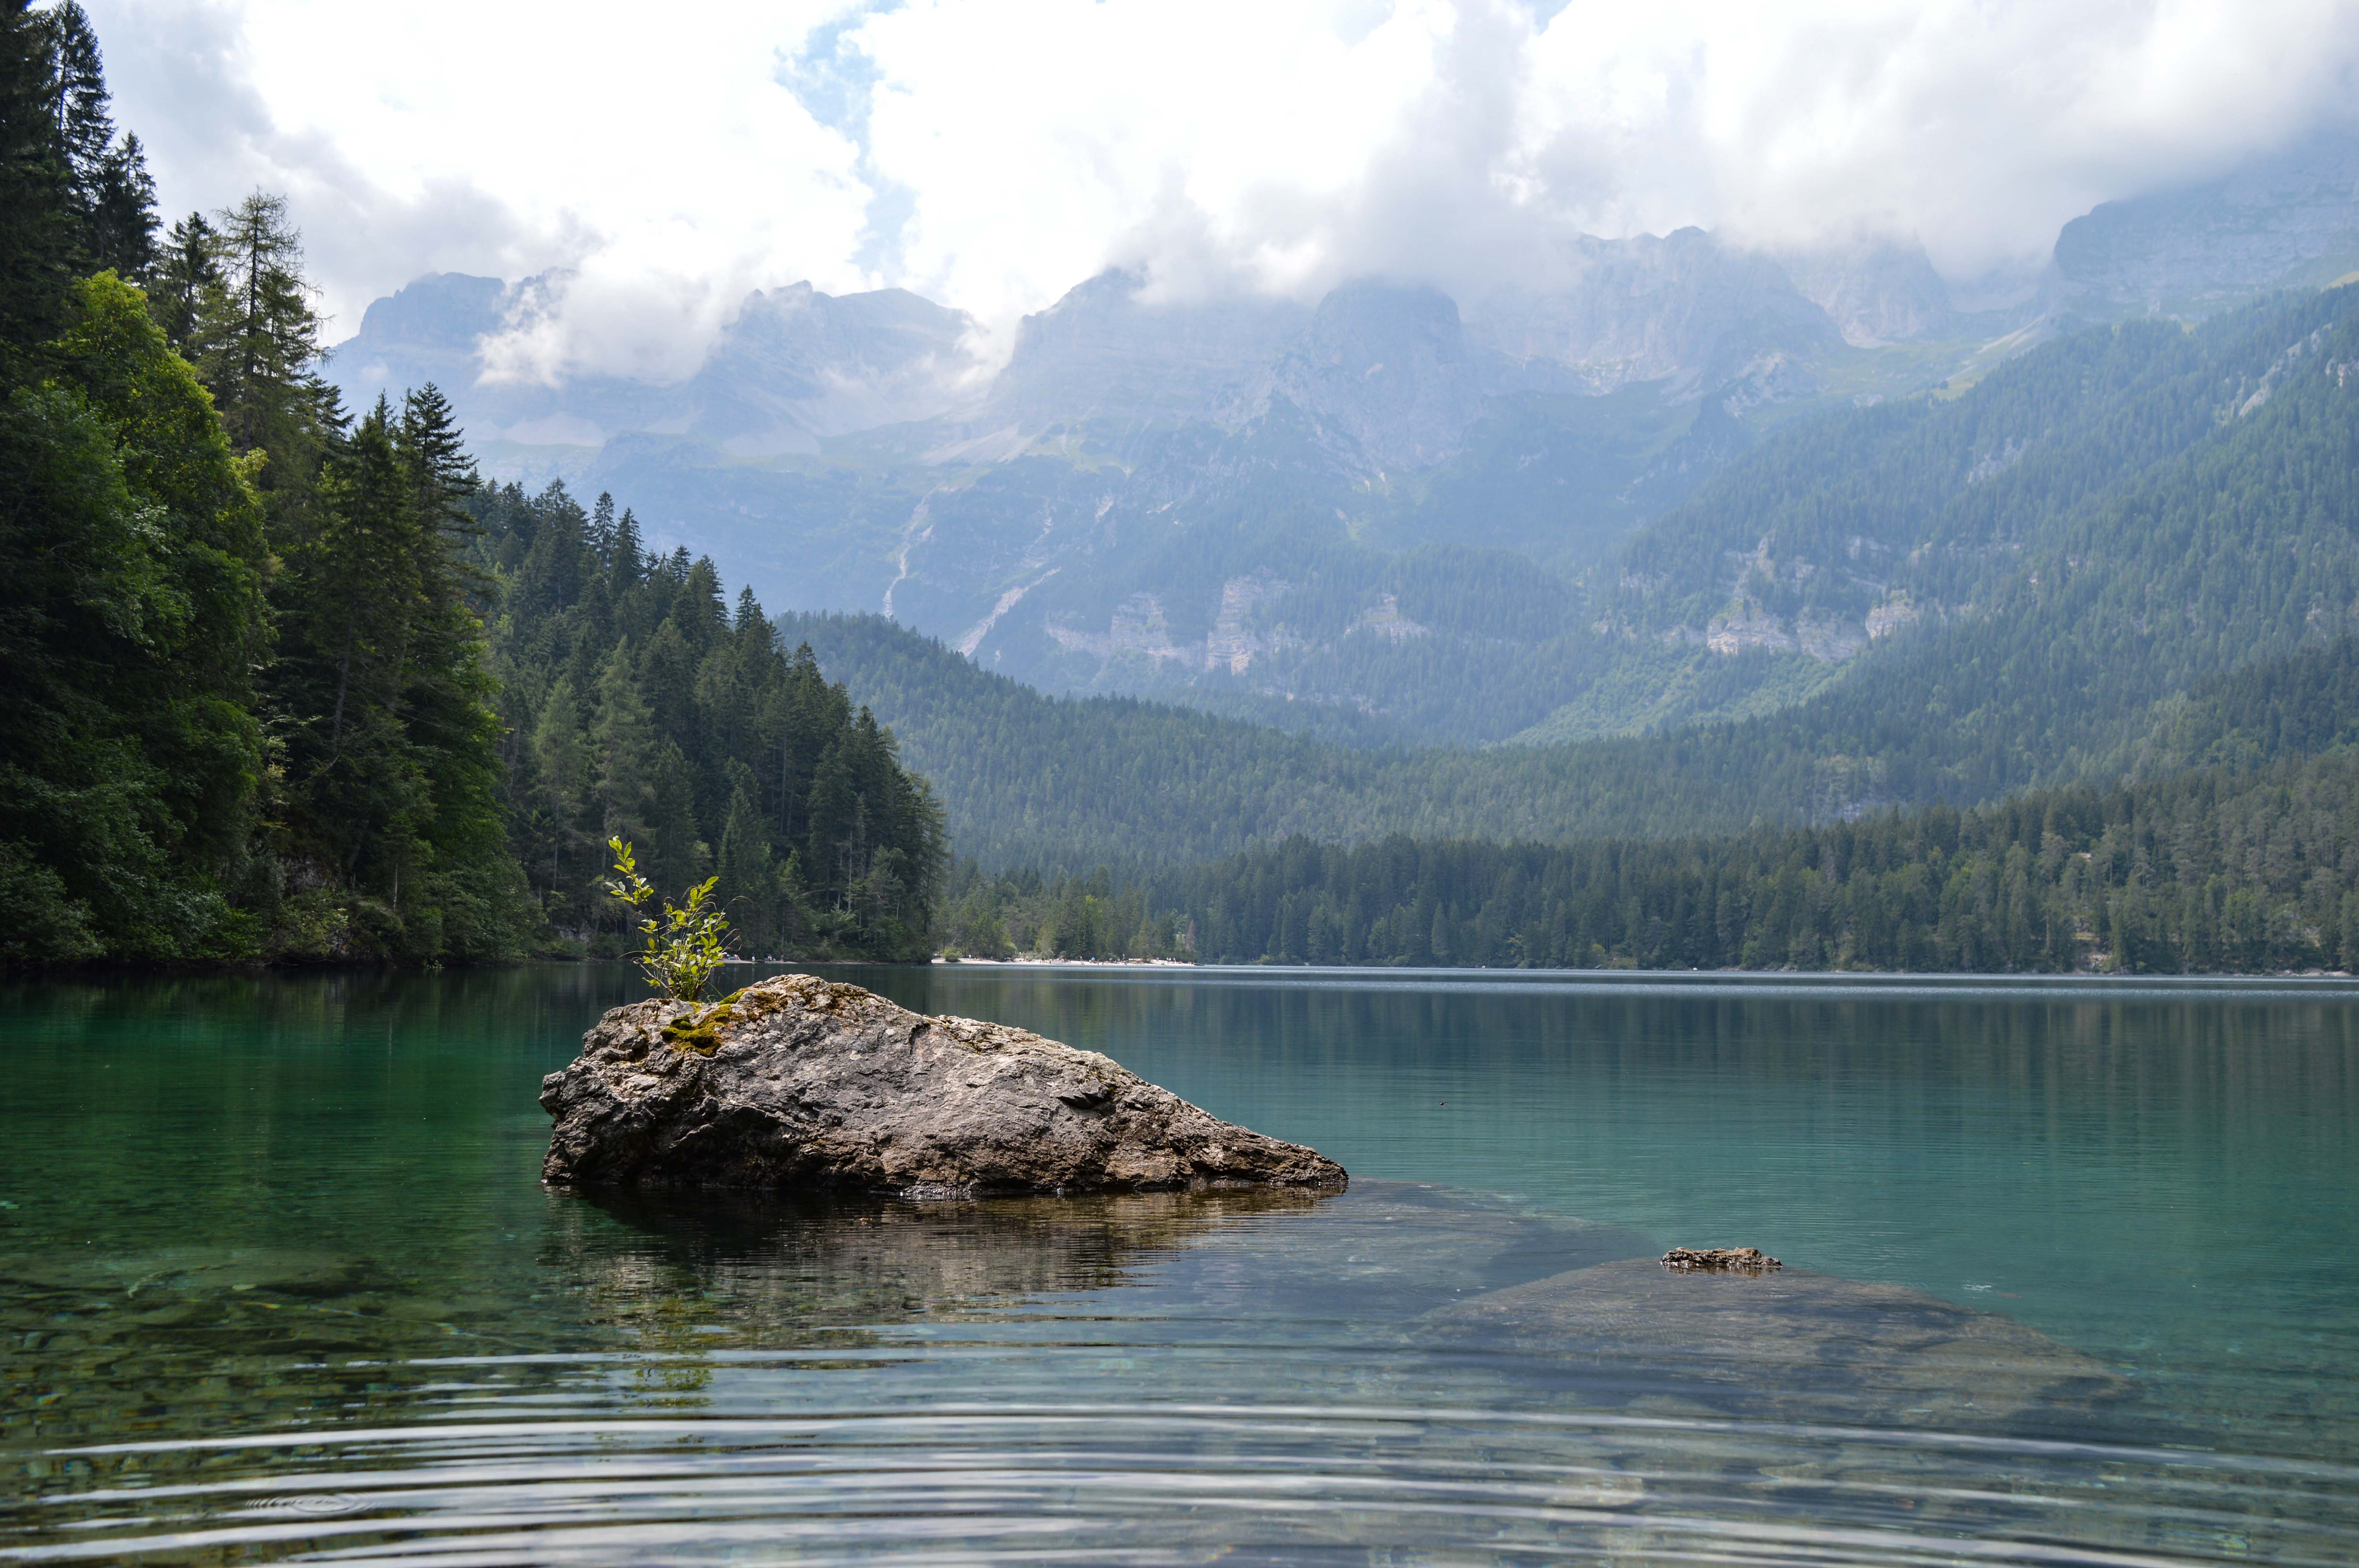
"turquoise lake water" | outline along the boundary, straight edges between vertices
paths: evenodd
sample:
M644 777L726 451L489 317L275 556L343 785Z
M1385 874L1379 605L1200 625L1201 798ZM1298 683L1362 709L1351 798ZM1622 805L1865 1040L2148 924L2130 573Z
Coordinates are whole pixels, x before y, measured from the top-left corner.
M1353 1173L1340 1197L1234 1194L911 1205L887 1199L591 1198L543 1191L538 1087L603 1008L641 993L620 967L554 967L494 973L40 982L0 988L0 1560L679 1563L2354 1563L2359 1551L2359 986L2321 981L2157 984L940 967L827 969L917 1009L1002 1020L1103 1052L1223 1117L1321 1149ZM1788 1267L1763 1280L1673 1277L1650 1260L1672 1244L1763 1246Z

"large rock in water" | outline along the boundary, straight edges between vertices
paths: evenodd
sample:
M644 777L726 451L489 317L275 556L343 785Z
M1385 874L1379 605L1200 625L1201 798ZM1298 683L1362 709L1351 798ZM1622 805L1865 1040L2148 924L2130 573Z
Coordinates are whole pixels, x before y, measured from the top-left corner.
M542 1175L555 1184L882 1190L913 1196L1260 1185L1342 1189L1346 1173L1315 1152L1227 1124L1102 1056L1010 1027L967 1019L919 1015L856 987L795 974L765 981L706 1007L659 999L613 1009L587 1033L581 1056L545 1080L539 1102L556 1119Z

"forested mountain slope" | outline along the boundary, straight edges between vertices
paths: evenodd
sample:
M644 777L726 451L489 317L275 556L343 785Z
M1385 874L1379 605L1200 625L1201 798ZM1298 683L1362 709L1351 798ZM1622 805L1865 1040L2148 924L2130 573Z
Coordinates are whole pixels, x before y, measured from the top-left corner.
M2216 327L2225 341L2164 379L2146 406L2179 406L2195 439L2124 482L2043 507L2040 496L2081 483L2071 465L2038 490L1956 502L1884 581L1885 602L1923 606L1916 623L1864 655L1847 679L1816 699L1729 733L1728 742L1756 754L1762 794L1826 816L1895 801L1975 801L2020 785L2102 774L2145 723L2147 706L2242 664L2349 633L2359 608L2359 290L2339 289ZM1772 524L1802 560L1875 524L1872 506L1839 506L1821 486L1816 507L1793 509ZM1757 575L1754 590L1804 617L1811 605L1877 589L1823 571ZM1846 768L1852 776L1831 795L1830 781Z
M1160 909L1164 926L1185 923L1201 959L1231 962L1456 964L1502 967L1830 968L1978 971L2250 972L2359 968L2359 897L2352 874L2359 849L2359 754L2343 751L2250 769L2209 768L2106 793L2084 786L2027 794L1965 814L1945 806L1854 824L1714 839L1603 840L1566 847L1388 838L1347 849L1297 839L1160 880L1141 906Z
M495 590L489 654L503 727L509 840L545 920L594 951L619 943L625 913L607 894L613 837L635 842L647 874L668 894L712 874L744 953L903 958L926 955L931 907L945 868L940 812L924 781L901 767L893 736L822 677L808 656L790 656L748 589L730 607L712 562L644 552L633 514L603 498L587 513L559 485L533 497L506 485L471 497L481 531L473 549Z
M1820 827L1553 845L1393 836L1348 847L1300 838L1116 887L1107 873L1054 878L962 870L937 928L954 951L1004 957L1016 950L1071 957L1190 956L1212 961L1542 967L1946 969L1973 971L2265 972L2359 965L2359 639L2251 665L2163 706L2137 747L2139 777L2124 787L2034 790L1964 813L1945 805Z
M2182 458L2227 444L2304 355L2298 345L2351 315L2352 290L2282 297L2190 328L2148 320L2072 332L2025 353L1962 392L1825 413L1760 436L1729 416L1736 395L1706 397L1661 461L1712 448L1719 471L1577 581L1544 569L1543 523L1616 480L1582 455L1584 438L1541 413L1548 398L1494 399L1463 455L1390 485L1386 506L1442 509L1453 522L1397 528L1293 449L1275 424L1250 464L1227 442L1188 456L1201 470L1166 488L1189 499L1159 530L1125 534L1115 503L1089 583L1124 575L1162 587L1125 595L1042 577L1062 655L1029 677L1050 687L1142 691L1310 730L1316 715L1353 715L1323 732L1356 742L1564 741L1772 713L1877 667L1897 633L1992 612L2032 551L2104 525L2104 511L2185 481ZM1602 431L1619 410L1635 430L1662 405L1634 388L1578 402ZM973 644L987 663L1004 642Z
M821 669L893 729L907 761L941 793L955 852L986 864L1082 871L1102 864L1127 873L1186 863L1299 834L1346 842L1390 832L1560 839L1613 831L1677 832L1732 797L1731 781L1707 775L1663 777L1658 742L1615 741L1578 748L1358 750L1186 708L1122 697L1053 697L980 668L937 643L875 616L790 615L778 618L781 643L812 646ZM1644 799L1647 808L1634 828L1627 803Z
M1827 688L1753 718L1556 747L1351 752L1132 703L1051 703L878 622L819 618L788 629L904 734L915 762L940 781L962 851L1052 865L1170 863L1299 831L1334 842L1399 831L1537 838L1669 835L1829 820L1913 803L1973 804L2029 784L2119 777L2164 705L2196 683L2359 627L2359 291L2341 289L2272 304L2190 332L2171 325L2102 329L2051 345L1953 402L1843 416L1715 481L1713 498L1668 517L1632 549L1611 635L1639 652L1680 644L1734 699L1769 688L1802 654L1709 643L1736 625L1808 628L1854 614L1884 630ZM1540 584L1495 593L1503 629L1563 611ZM1726 586L1732 570L1745 611L1694 624Z
M2285 297L2190 330L2164 321L2087 330L2042 346L1953 399L1930 398L1836 415L1794 427L1709 481L1694 499L1640 532L1597 579L1580 611L1596 641L1566 649L1569 666L1588 672L1594 687L1522 738L1560 740L1767 707L1883 666L1909 629L2003 620L2027 608L2015 596L2037 557L2060 551L2091 570L2142 576L2159 569L2151 543L2125 535L2125 559L2108 542L2125 526L2124 511L2214 480L2198 477L2202 464L2313 438L2261 416L2282 389L2316 404L2328 366L2349 359L2348 332L2359 290Z
M2107 543L2136 509L2190 487L2244 482L2254 504L2283 514L2267 471L2278 448L2313 440L2287 422L2285 396L2336 418L2322 381L2349 362L2354 289L2280 298L2190 329L2168 321L2091 329L2040 346L1959 395L1843 410L1784 428L1641 532L1585 582L1567 582L1468 525L1455 543L1386 551L1365 541L1408 542L1374 527L1347 541L1331 514L1351 498L1289 458L1291 435L1273 426L1248 468L1227 446L1195 453L1193 521L1103 546L1148 552L1133 565L1173 591L1102 606L1102 630L1070 632L1076 655L1129 674L1073 682L1166 691L1199 706L1360 745L1572 741L1774 715L1821 697L1800 724L1821 737L1837 708L1847 738L1832 751L1891 764L1912 748L1862 732L1841 688L1984 669L2007 635L1995 628L2033 611L2032 562L2060 553L2080 592L2109 571L2136 581L2167 570L2151 538ZM2153 669L2122 667L2081 704L2082 718L2153 699L2234 652L2248 633L2254 653L2288 645L2245 608L2211 623L2217 647ZM1478 523L1505 504L1495 492L1449 489L1447 463L1401 489ZM927 525L946 539L987 498L938 497ZM1581 471L1577 454L1534 428L1509 441L1524 453ZM1901 780L1896 789L1973 794L1986 783ZM1178 617L1180 600L1221 605L1208 627ZM1831 786L1786 779L1780 810ZM1949 681L1941 701L1973 712L1986 701ZM2249 482L2201 475L2221 463L2257 465ZM2335 608L2323 602L2307 635L2332 634ZM2053 565L2039 577L2052 610L2060 579ZM1094 490L1052 506L1092 511ZM2060 738L2044 724L2029 743L2049 748ZM1682 440L1700 440L1711 402ZM1020 486L1020 463L992 482ZM1288 486L1256 475L1292 468ZM2210 533L2179 551L2210 549Z
M1234 961L1984 970L2259 971L2322 967L2359 969L2359 639L2345 639L2215 678L2161 708L2136 746L2138 778L2121 787L2072 786L2028 792L1964 813L1944 806L1820 827L1556 846L1389 838L1349 848L1300 839L1150 880L1141 909L1192 926L1198 957Z

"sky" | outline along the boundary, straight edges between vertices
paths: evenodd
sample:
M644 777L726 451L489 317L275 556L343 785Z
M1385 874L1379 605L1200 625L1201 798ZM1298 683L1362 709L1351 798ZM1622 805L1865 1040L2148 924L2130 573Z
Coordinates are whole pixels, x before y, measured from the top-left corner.
M566 268L560 307L499 348L506 373L552 382L592 371L669 378L688 373L746 291L808 279L829 293L902 286L973 314L981 353L1004 352L1016 321L1110 265L1139 268L1162 297L1316 292L1353 275L1430 281L1464 298L1561 283L1571 238L1708 227L1749 245L1915 243L1956 280L2038 265L2062 223L2101 201L2195 180L2327 124L2359 100L2359 0L1038 0L522 5L512 0L412 0L376 7L310 0L84 0L104 46L118 119L146 142L168 216L267 189L288 196L337 341L371 300L431 270L518 277Z

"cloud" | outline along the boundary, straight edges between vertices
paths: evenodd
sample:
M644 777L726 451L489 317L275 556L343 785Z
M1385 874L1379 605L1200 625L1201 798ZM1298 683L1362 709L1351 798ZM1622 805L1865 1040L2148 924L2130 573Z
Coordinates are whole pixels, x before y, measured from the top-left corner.
M745 291L808 278L832 291L897 284L971 310L998 332L1108 264L1139 265L1171 297L1249 289L1308 294L1356 273L1426 278L1459 292L1544 285L1564 266L1568 238L1707 225L1766 245L1873 236L1920 241L1941 269L1962 277L2042 255L2061 223L2098 201L2205 176L2343 112L2359 62L2359 0L1800 0L1777 6L1685 0L1526 5L1508 0L1083 0L742 3L720 0L652 22L644 6L436 0L366 9L303 0L92 0L125 121L149 141L168 201L215 206L260 183L291 195L332 308L350 325L365 301L430 268L522 275L570 267L571 291L506 354L512 373L551 380L590 370L683 374Z
M1030 8L1025 26L954 0L921 0L866 21L837 43L867 50L877 80L870 123L878 168L919 194L904 247L910 271L990 317L1041 289L1040 271L1076 276L1110 250L1186 234L1185 265L1200 275L1217 259L1258 287L1314 288L1357 271L1393 270L1457 284L1546 274L1572 232L1655 232L1696 223L1774 245L1861 234L1920 240L1944 269L1963 275L2043 254L2061 223L2102 200L2200 176L2297 134L2349 100L2359 47L2359 6L2317 0L2247 0L2236 5L2054 0L1809 0L1782 5L1578 0L1545 17L1503 0L1332 5L1053 3Z
M825 18L821 9L716 7L702 26L653 25L644 7L587 4L560 11L489 0L410 0L399 6L362 8L291 0L97 0L90 5L115 82L118 117L149 142L165 200L175 210L222 205L260 183L288 194L330 308L348 330L368 300L429 269L522 276L557 266L572 270L571 289L556 315L507 355L519 373L551 379L590 369L668 377L690 371L712 330L750 288L810 277L825 287L857 288L872 282L853 263L872 194L854 168L856 151L842 133L818 123L776 79L778 49Z

